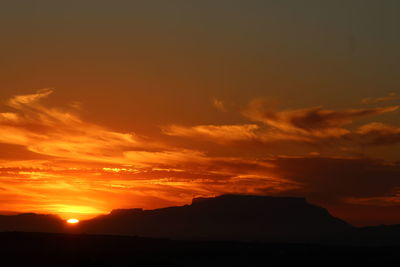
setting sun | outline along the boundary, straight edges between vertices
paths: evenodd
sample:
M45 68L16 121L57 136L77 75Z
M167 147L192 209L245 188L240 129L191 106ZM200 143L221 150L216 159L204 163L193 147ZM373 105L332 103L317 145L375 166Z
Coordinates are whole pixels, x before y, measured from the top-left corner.
M79 220L74 218L70 218L72 219L68 219L67 222L67 223L72 224L80 223L79 222Z

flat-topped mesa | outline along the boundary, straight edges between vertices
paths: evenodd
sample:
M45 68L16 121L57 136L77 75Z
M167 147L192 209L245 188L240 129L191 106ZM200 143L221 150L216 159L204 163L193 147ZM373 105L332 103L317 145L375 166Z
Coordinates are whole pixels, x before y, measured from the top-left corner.
M139 213L143 212L143 209L141 208L134 208L130 209L115 209L110 212L109 215L113 216L116 215L121 215L130 214Z
M10 216L0 216L0 231L24 231L69 232L95 234L131 235L144 237L199 240L232 240L255 241L300 242L310 241L314 242L322 237L342 232L352 228L349 224L333 216L325 209L307 202L304 198L290 197L279 197L248 195L224 195L211 198L198 198L193 200L192 204L188 205L150 210L137 209L117 209L106 215L102 215L92 219L82 221L74 227L68 227L63 219L49 215L25 214Z
M314 240L324 235L340 232L349 229L351 225L333 216L325 209L307 202L304 198L290 197L280 197L245 195L223 195L212 198L199 198L193 199L192 204L188 205L150 210L133 209L129 210L116 210L107 215L82 223L82 229L85 233L130 235L146 237L181 239L236 240L290 241L301 241Z

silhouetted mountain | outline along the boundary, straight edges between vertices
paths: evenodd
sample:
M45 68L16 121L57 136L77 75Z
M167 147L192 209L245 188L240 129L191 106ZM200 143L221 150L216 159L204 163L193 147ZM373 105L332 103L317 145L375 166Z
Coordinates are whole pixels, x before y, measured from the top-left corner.
M0 232L10 231L31 232L76 233L134 236L183 240L224 240L278 242L301 242L342 245L400 245L400 225L357 228L341 220L330 215L325 209L309 203L304 198L254 196L238 195L224 195L213 198L197 198L189 205L151 210L135 209L113 210L110 214L97 217L72 226L67 224L57 216L49 215L32 214L6 215L0 216Z
M0 231L14 231L37 232L63 232L65 229L65 225L64 221L57 216L53 215L46 215L30 213L24 213L26 214L8 215L0 215Z
M302 198L253 196L247 195L224 195L213 198L202 198L194 199L191 205L150 210L135 209L129 210L116 210L107 215L98 217L94 219L80 223L78 230L85 233L98 234L129 235L147 237L202 240L236 240L297 242L314 241L322 236L345 231L352 227L347 223L332 216L325 209L308 203Z

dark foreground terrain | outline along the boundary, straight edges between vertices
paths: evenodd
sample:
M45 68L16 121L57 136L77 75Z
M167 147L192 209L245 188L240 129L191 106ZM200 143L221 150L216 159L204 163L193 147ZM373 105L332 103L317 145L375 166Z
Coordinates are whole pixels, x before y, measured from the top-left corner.
M225 195L212 198L204 198L196 199L189 205L151 210L134 209L120 210L72 225L67 225L64 220L54 215L24 214L9 216L0 216L0 267L17 266L298 266L341 266L350 264L356 266L400 266L400 225L393 225L357 228L340 219L333 216L324 208L309 203L302 198L233 195Z
M136 209L114 210L109 214L100 216L89 220L83 221L73 227L66 225L65 221L54 215L29 214L22 214L11 216L0 216L0 231L63 233L130 236L138 236L150 238L162 238L178 240L236 240L252 242L256 241L279 242L316 242L323 236L332 235L353 229L351 225L341 219L333 217L326 209L309 203L303 198L255 196L251 195L223 195L213 198L197 198L189 205L151 210Z
M117 236L70 234L58 234L10 232L0 234L1 253L1 266L296 266L300 265L311 266L341 266L350 264L354 266L400 266L399 246L351 246L300 244L273 244L261 243L202 241L174 241L166 239L157 239Z

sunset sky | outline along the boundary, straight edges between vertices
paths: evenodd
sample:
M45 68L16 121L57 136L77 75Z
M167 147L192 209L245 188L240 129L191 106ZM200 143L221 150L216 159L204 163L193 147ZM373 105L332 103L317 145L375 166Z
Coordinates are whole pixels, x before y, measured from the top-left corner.
M308 201L326 207L332 214L357 225L400 223L400 1L249 0L169 0L131 1L80 0L64 1L44 0L32 1L10 0L0 3L0 152L0 213L21 212L53 213L65 218L73 216L83 220L119 208L156 208L190 203L192 198L231 193L306 197Z

